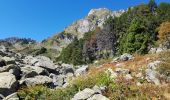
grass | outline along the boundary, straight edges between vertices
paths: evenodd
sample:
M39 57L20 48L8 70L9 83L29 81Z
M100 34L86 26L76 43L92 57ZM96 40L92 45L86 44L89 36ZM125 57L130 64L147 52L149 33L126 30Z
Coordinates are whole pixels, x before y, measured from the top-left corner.
M21 99L22 100L70 100L77 92L82 90L86 88L91 88L96 85L101 86L107 86L111 84L109 83L114 83L106 73L102 72L95 75L82 76L76 79L71 82L71 85L64 89L60 88L62 89L52 90L44 86L39 86L31 87L21 88L18 92L19 96Z

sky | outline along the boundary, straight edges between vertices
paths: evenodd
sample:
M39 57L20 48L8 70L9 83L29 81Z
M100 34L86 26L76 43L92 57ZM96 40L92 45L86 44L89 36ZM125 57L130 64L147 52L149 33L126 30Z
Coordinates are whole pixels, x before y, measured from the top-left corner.
M86 16L91 9L98 8L108 8L112 10L115 10L126 9L131 6L138 5L142 3L146 3L149 1L147 0L0 0L0 39L11 37L30 38L34 39L38 41L41 41L55 34L64 30L64 28L73 23L73 22ZM169 2L170 4L170 0L155 0L157 3L162 2Z

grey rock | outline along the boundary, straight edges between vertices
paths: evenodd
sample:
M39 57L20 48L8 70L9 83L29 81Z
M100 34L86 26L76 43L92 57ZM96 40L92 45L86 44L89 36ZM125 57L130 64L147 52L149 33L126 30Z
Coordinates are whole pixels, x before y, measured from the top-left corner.
M86 74L89 68L88 69L88 65L84 65L82 66L75 71L75 75L78 76L85 74Z
M106 86L100 86L100 87L96 85L93 87L94 92L97 93L102 94L102 91L103 93L106 89Z
M150 69L146 69L145 73L146 71L146 78L148 82L152 82L157 85L160 85L160 82L158 78L157 79L157 75L158 75L156 71Z
M52 85L53 81L52 79L46 76L38 75L40 76L36 76L32 78L26 78L24 81L24 83L28 86L42 85L47 85L48 86Z
M27 78L33 77L39 75L48 75L48 72L44 69L40 67L27 65L25 67L21 67L22 75L22 79Z
M132 60L134 57L130 54L124 53L126 54L121 55L119 59L122 61Z
M102 30L103 26L103 25L108 18L111 17L119 17L122 13L126 12L124 10L116 11L110 11L109 9L105 8L101 8L97 9L94 9L90 10L90 11L87 17L83 19L79 20L75 22L64 30L66 31L64 32L69 33L74 33L78 38L82 38L84 35L84 33L95 30L97 28L95 27L100 27Z
M18 94L16 92L14 93L9 95L2 100L19 100Z
M18 82L13 74L11 74L8 72L3 72L5 73L0 73L0 94L4 95L5 96L6 96L14 92L16 92L16 91L18 88Z
M147 67L150 69L155 70L156 70L156 69L161 62L162 61L155 61L150 63L149 63Z
M7 50L5 46L1 45L0 48L1 53L2 52L6 52Z
M119 73L128 74L130 73L129 69L117 68L116 67L115 72Z
M100 94L94 94L93 96L87 99L88 100L110 100L110 99Z
M5 60L1 59L0 60L0 67L6 66L6 64Z
M158 53L160 53L167 50L167 48L157 47L159 48L151 48L149 51L149 53L153 54Z
M117 73L115 72L110 68L106 70L106 73L109 74L110 78L114 79L117 78Z
M1 93L0 96L0 100L4 99L5 98Z
M1 58L4 59L7 65L11 64L15 64L15 58L13 57L8 57L4 56L6 57Z
M70 100L85 100L89 98L93 95L96 94L94 93L96 92L91 89L87 88L85 89L82 91L81 91L74 95L74 97Z
M127 80L130 80L134 78L130 75L132 74L127 74L123 77Z

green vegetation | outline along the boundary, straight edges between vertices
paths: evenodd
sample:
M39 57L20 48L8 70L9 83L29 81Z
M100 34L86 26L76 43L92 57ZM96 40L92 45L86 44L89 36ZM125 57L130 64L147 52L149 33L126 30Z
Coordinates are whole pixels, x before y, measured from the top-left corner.
M170 4L166 3L161 3L157 5L154 0L149 0L151 1L147 4L142 4L128 9L128 11L124 13L119 17L113 19L112 17L108 18L104 25L104 28L102 29L97 28L95 31L91 32L85 33L85 36L81 39L78 40L76 39L62 51L60 56L58 60L60 60L65 63L71 63L75 65L78 65L92 63L94 60L105 59L119 55L125 53L133 53L144 54L148 53L148 52L150 48L155 46L159 38L158 33L160 34L159 27L164 21L170 21Z
M103 73L99 73L96 75L89 76L91 75L82 78L82 77L79 78L73 81L71 85L64 89L51 90L48 88L43 86L39 86L24 88L20 89L18 92L20 98L25 100L70 100L74 95L75 94L80 90L82 90L86 88L91 88L95 85L98 84L96 85L103 86L108 86L110 84L114 84L113 80L111 80L107 73L101 72Z

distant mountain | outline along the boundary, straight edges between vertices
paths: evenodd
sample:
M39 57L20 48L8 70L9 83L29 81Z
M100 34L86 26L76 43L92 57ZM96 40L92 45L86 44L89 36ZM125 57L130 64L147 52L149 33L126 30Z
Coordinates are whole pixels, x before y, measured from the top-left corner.
M11 38L0 39L0 45L3 45L8 47L13 48L19 49L29 45L37 43L36 42L36 41L30 38L23 38L13 37L9 37Z

